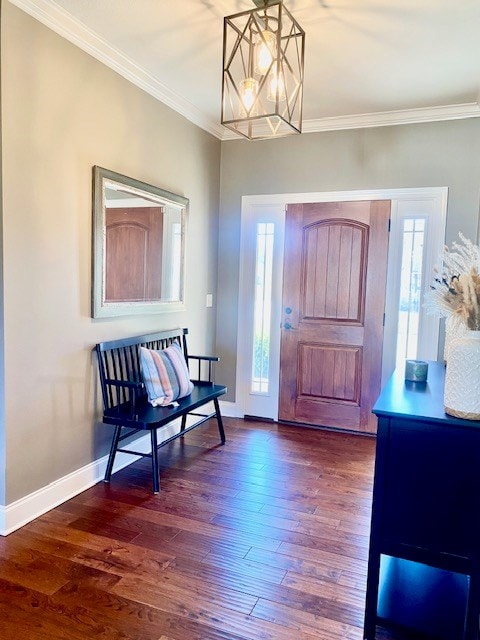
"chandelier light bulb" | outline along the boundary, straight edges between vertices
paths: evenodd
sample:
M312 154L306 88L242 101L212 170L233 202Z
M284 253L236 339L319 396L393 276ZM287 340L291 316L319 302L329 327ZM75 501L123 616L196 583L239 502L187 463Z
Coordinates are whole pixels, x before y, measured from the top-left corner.
M276 34L269 30L264 30L259 34L257 42L255 46L255 70L259 75L264 75L268 72L276 54Z
M281 72L282 71L278 72L278 68L276 64L275 64L269 77L268 82L268 89L267 98L269 101L276 102L278 96L278 101L282 101L286 99L285 85L284 80Z
M255 103L257 95L258 89L258 83L253 77L248 77L243 80L240 84L239 91L242 105L245 110L247 114L251 115L252 109Z

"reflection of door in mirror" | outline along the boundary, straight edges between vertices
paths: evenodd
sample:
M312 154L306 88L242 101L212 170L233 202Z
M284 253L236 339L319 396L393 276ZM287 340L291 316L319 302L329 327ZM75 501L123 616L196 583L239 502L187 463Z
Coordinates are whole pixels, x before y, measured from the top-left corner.
M163 208L158 206L150 207L115 207L106 209L106 252L107 260L106 269L105 298L106 302L127 301L157 301L161 300L162 271Z

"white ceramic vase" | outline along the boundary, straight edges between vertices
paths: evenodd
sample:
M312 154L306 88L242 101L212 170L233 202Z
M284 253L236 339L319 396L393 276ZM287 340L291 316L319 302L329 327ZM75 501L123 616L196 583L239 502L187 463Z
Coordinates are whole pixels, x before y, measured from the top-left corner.
M480 331L466 330L462 336L454 338L450 343L446 371L444 399L445 411L448 415L471 420L480 420Z
M464 335L469 331L466 326L463 320L459 315L453 314L446 319L445 326L444 360L444 361L448 363L451 344L458 338Z

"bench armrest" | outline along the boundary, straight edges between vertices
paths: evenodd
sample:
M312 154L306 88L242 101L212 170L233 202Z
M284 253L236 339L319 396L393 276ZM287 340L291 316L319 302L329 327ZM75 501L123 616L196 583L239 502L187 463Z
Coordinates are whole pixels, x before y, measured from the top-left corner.
M135 390L144 388L144 383L142 382L129 381L110 379L105 379L105 384L117 387L121 387L130 388Z
M145 387L144 383L139 381L118 380L112 379L105 379L105 386L110 388L108 392L110 399L111 405L119 407L122 402L126 402L128 398L130 409L130 413L132 417L135 413L135 409L137 398L137 392ZM111 387L115 387L114 391ZM129 392L127 395L127 389ZM116 400L114 403L114 397Z
M197 379L192 378L192 381L201 384L214 384L213 373L213 368L212 363L219 362L220 358L216 356L204 356L192 355L188 354L188 360L197 360ZM207 363L208 366L202 367L202 363Z

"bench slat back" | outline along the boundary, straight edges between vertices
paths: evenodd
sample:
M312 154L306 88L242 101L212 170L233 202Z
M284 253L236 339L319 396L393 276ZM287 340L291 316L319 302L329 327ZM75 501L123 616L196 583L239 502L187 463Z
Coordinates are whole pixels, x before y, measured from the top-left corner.
M160 350L167 347L176 341L180 344L188 364L188 355L186 335L189 329L183 328L154 333L118 340L99 343L95 346L98 362L103 401L105 410L111 409L130 400L132 396L132 391L125 387L116 387L107 384L106 380L112 380L134 382L142 382L142 378L138 347L142 346L151 349ZM137 399L147 393L143 389L135 391Z

